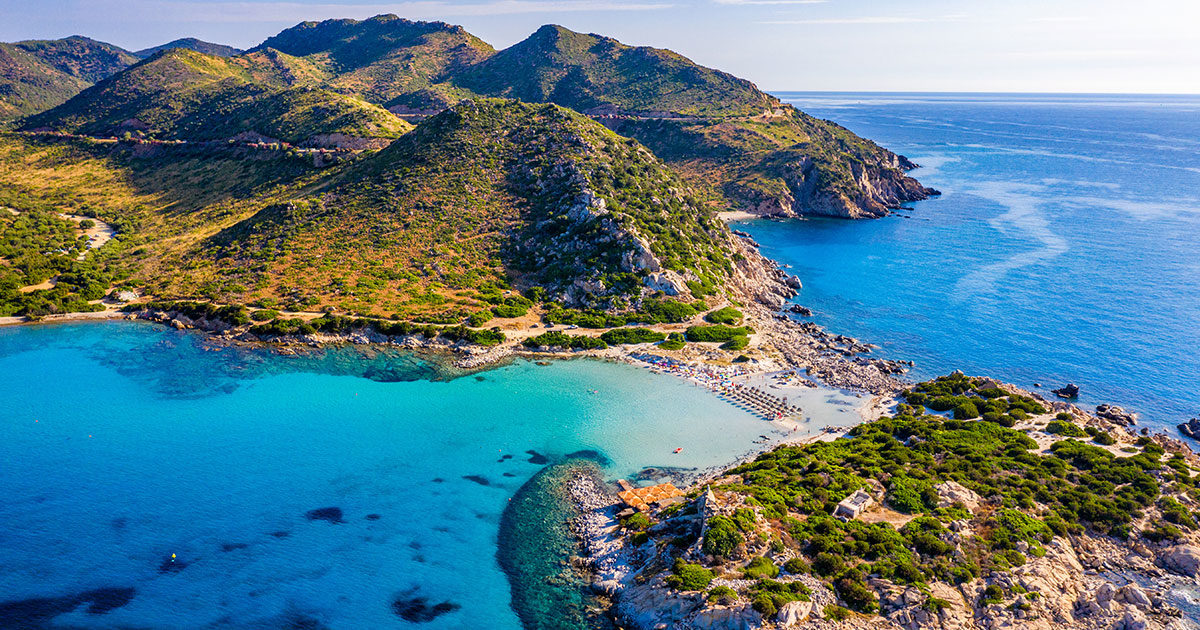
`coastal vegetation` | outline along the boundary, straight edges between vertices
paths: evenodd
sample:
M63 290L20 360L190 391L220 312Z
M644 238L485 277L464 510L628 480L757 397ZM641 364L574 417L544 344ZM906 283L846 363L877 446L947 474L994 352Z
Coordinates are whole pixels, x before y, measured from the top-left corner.
M1163 447L1143 437L1124 456L1079 440L1061 429L1077 425L1048 417L1039 401L989 382L957 373L911 387L895 414L853 428L845 438L777 448L728 471L711 485L705 502L663 511L651 532L668 532L674 542L657 548L691 576L707 570L718 577L736 574L756 582L741 593L763 616L771 616L786 603L808 595L806 586L794 576L812 576L831 590L846 609L873 615L881 608L876 580L927 590L932 583L959 585L1011 570L1045 554L1054 538L1082 535L1107 536L1119 540L1172 540L1195 528L1199 516L1184 505L1200 501L1196 471L1180 454L1167 457ZM897 517L866 520L832 517L839 503L856 492L865 492ZM969 404L990 414L1027 413L1017 429L989 418L938 415ZM702 508L707 515L702 537L685 516ZM681 591L699 582L685 582L678 567L664 583ZM1058 428L1048 448L1041 448L1030 432ZM985 603L1010 601L1013 592L987 593ZM1169 523L1155 526L1155 513ZM1110 433L1089 426L1096 435Z

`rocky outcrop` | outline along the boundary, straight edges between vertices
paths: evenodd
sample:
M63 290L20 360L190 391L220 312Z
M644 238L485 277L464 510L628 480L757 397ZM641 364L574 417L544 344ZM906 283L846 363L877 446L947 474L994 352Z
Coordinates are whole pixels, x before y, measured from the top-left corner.
M1193 439L1200 440L1200 418L1191 418L1188 422L1179 424L1177 428L1183 435Z
M1107 404L1102 404L1096 407L1096 415L1101 418L1108 420L1122 426L1131 426L1137 424L1138 415L1134 413L1127 412L1122 408L1118 406Z
M905 157L885 152L878 164L862 160L830 165L808 156L801 156L784 164L782 171L781 185L768 189L748 185L735 186L735 196L741 200L741 209L760 216L773 217L823 216L854 219L883 217L908 202L923 200L941 194L937 190L925 187L904 172L917 167ZM821 186L823 170L848 169L855 185L845 189L831 190Z
M1157 564L1163 568L1174 573L1188 577L1200 577L1200 546L1184 544L1170 547L1160 552L1157 558Z
M1069 383L1061 388L1052 390L1052 393L1061 398L1068 399L1072 399L1077 398L1080 392L1080 387L1072 383Z

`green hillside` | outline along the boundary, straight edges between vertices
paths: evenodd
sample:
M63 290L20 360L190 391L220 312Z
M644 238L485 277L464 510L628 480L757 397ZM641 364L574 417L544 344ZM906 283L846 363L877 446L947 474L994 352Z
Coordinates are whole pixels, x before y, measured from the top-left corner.
M161 45L148 48L131 53L141 59L147 58L161 51L176 48L182 48L220 57L229 57L241 54L242 50L230 46L208 42L194 38L181 38Z
M261 277L260 291L228 298L242 300L290 292L364 311L416 312L455 303L472 291L512 285L523 289L539 285L567 303L619 308L658 290L688 293L686 281L716 283L731 270L721 244L727 233L722 225L685 195L680 180L643 147L570 110L552 105L529 105L511 101L465 101L428 120L384 150L359 162L327 186L283 203L273 204L218 234L195 254L200 258L210 254L222 280L202 279L225 286L251 287Z
M394 138L407 131L409 125L379 107L350 96L312 88L287 88L283 79L270 68L256 67L251 60L240 58L227 59L184 49L169 49L95 85L59 107L24 120L22 129L47 129L94 136L110 136L130 132L162 139L220 140L251 133L293 143L303 143L318 135L339 133L351 136Z
M494 53L491 46L457 26L439 22L414 22L391 15L381 15L362 21L344 19L302 23L268 39L256 48L255 52L277 51L323 70L329 75L323 86L335 91L358 95L371 102L388 105L400 102L419 105L427 101L425 96L402 98L412 93L425 90ZM436 99L437 110L453 102L449 97Z
M112 75L138 61L135 56L115 46L78 36L57 40L26 41L9 44L0 42L0 121L9 120L48 109L62 103L97 81Z
M545 25L525 40L498 53L452 78L453 84L480 94L520 99L529 102L552 102L581 111L598 110L602 111L647 112L656 115L720 116L757 114L776 105L778 100L761 92L750 82L719 71L703 67L670 50L627 46L613 39L592 34L580 34L557 25Z

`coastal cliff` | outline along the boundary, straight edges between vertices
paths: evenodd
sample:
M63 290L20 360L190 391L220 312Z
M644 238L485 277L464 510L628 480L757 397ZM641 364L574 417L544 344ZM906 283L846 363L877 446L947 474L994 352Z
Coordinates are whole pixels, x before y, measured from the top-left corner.
M861 425L839 439L782 447L696 484L683 502L661 504L647 512L624 511L619 519L591 527L582 537L598 590L613 598L617 623L631 629L876 628L991 630L996 628L1073 629L1195 628L1195 594L1200 588L1200 529L1195 476L1200 459L1182 443L1164 436L1141 435L1064 403L1050 403L1013 387L957 374L911 388L892 416ZM937 408L958 401L957 420L935 415L924 404ZM980 419L965 406L990 409Z

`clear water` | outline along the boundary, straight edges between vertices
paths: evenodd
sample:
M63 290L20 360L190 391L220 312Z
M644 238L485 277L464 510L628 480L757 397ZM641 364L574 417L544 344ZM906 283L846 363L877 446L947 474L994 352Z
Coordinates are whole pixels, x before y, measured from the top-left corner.
M100 615L80 606L68 613L0 623L4 627L139 628L404 628L412 625L391 610L397 595L460 606L418 627L515 629L521 626L510 605L510 588L496 561L498 523L508 499L544 465L530 462L529 449L553 458L583 449L597 450L609 461L604 473L617 478L650 466L701 468L722 464L753 448L758 435L772 433L766 424L680 380L627 365L579 360L540 366L526 362L447 381L442 370L411 355L364 356L351 348L298 359L256 350L211 347L202 336L145 324L116 322L0 329L0 498L0 605L35 598L68 597L97 588L134 588L130 602ZM830 404L821 421L853 423L852 408ZM344 523L307 519L306 511L340 507Z
M1164 429L1200 412L1200 97L781 93L781 98L816 116L832 120L924 165L913 176L945 193L941 198L914 204L906 214L873 221L753 221L746 225L767 255L788 264L806 285L797 301L814 309L817 323L880 345L887 356L917 361L914 377L927 377L956 369L999 377L1026 386L1080 383L1083 404L1116 403L1139 412L1149 425Z

